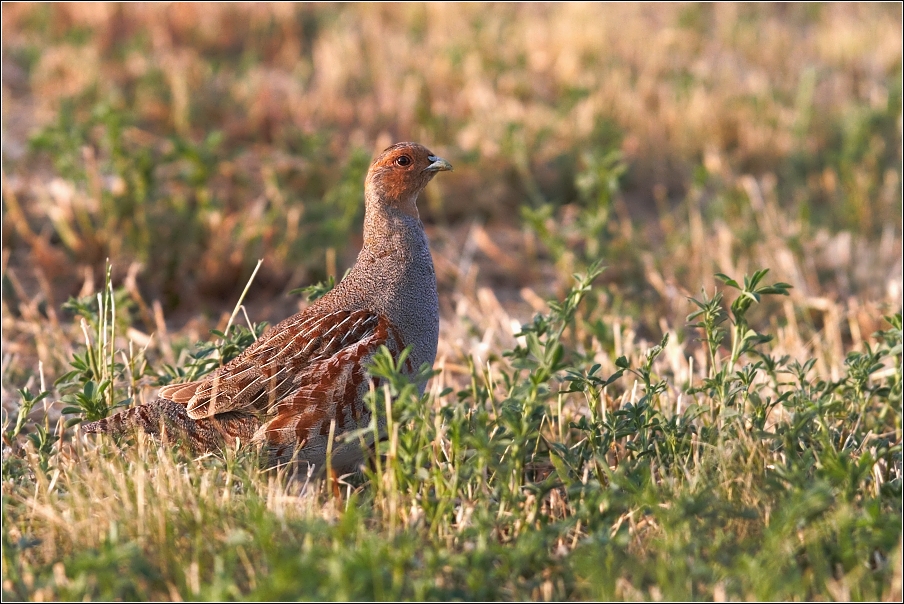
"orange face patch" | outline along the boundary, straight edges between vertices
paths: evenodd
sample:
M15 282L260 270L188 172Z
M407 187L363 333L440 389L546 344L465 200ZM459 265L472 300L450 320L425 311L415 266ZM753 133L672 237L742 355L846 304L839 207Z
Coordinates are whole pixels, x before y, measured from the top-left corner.
M418 217L415 203L418 195L426 186L438 171L451 169L449 164L433 155L429 149L417 143L399 143L388 148L372 163L366 179L365 189L368 196L398 209L407 214Z

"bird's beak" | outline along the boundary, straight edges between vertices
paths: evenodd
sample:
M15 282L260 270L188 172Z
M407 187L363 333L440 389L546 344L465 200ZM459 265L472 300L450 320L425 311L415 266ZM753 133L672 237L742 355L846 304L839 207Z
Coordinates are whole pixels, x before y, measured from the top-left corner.
M444 171L452 171L453 169L452 165L446 160L436 156L431 155L427 159L431 162L425 169L425 171L435 172Z

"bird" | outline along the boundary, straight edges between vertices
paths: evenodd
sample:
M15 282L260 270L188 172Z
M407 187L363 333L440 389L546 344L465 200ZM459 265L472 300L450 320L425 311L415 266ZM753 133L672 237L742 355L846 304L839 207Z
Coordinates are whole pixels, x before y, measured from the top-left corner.
M368 363L383 345L397 359L410 347L401 370L411 378L423 364L432 367L436 355L439 331L439 304L435 272L428 241L417 207L418 196L438 172L453 170L450 163L416 142L401 142L386 148L370 165L364 184L365 210L362 247L353 267L333 289L302 311L276 324L234 359L199 380L160 387L156 399L107 418L81 425L82 433L123 434L139 430L167 440L179 440L196 453L211 452L235 443L263 445L270 465L299 460L323 468L329 451L333 472L354 472L365 459L366 451L355 439L339 442L341 436L369 426L372 418L363 395L381 383L368 375ZM419 396L424 393L425 383L418 384ZM379 429L385 420L378 418Z

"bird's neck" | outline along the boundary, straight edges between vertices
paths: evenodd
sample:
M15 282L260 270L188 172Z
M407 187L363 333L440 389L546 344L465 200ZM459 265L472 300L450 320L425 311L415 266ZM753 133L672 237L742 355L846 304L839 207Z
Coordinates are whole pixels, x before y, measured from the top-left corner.
M423 225L420 220L416 204L417 195L391 203L370 199L368 194L366 198L366 204L363 233L364 237L364 247L376 252L390 252L394 250L405 251L410 247L413 240L420 241L423 237Z

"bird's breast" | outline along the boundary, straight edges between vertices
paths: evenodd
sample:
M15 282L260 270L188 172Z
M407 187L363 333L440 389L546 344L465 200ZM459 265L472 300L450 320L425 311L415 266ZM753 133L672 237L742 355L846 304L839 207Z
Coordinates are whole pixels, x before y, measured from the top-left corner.
M439 327L439 307L435 271L426 235L418 221L404 221L391 231L392 235L382 240L369 242L362 251L352 272L337 289L344 289L347 281L356 289L339 295L354 296L353 306L374 311L388 320L399 335L403 345L412 347L410 359L415 370L425 363L432 366L436 355Z

